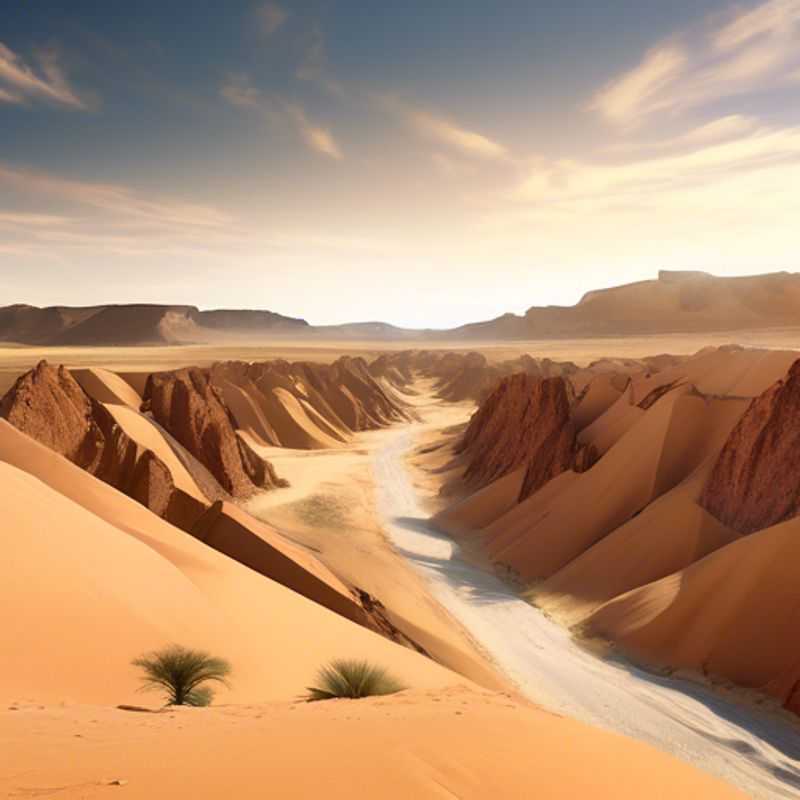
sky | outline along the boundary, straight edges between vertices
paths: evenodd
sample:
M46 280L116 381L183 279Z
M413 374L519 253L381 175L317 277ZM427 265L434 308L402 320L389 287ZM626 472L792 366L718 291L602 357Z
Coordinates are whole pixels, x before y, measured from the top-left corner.
M661 269L703 269L724 276L797 269L800 233L800 0L732 3L728 0L582 0L558 3L529 0L410 0L395 4L348 0L269 1L147 0L131 3L0 0L0 306L20 301L37 305L142 302L194 304L202 308L262 308L324 324L375 319L412 327L448 327L542 305L575 303L589 290L653 277Z

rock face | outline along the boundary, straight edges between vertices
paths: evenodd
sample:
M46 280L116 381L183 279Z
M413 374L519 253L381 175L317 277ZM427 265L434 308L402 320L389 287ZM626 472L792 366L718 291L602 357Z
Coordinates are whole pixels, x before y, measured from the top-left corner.
M700 504L724 524L745 535L797 516L800 512L800 367L798 360L791 368L785 379L775 384L753 402L727 440L700 499Z
M482 487L523 466L527 467L519 499L525 499L558 474L574 467L578 451L575 428L570 417L569 391L563 377L540 379L524 373L519 373L504 379L473 416L458 450L468 456L469 463L463 477L467 486L474 490ZM581 458L582 467L589 458L584 454Z
M236 427L255 435L266 444L301 449L313 449L341 445L355 432L381 428L398 421L408 421L410 415L403 401L388 391L371 372L363 359L343 357L331 364L304 362L292 363L280 360L261 363L226 362L215 365L210 371L211 383L223 397L235 420Z
M0 415L20 430L83 468L88 468L96 462L102 449L102 436L92 417L92 404L81 388L64 367L53 368L43 360L32 370L19 378L0 403Z
M88 397L65 367L53 367L42 360L36 368L21 377L0 402L0 415L22 432L65 457L78 466L136 500L158 515L178 524L193 520L205 507L176 489L169 468L151 451L141 447L126 434L103 405Z
M287 484L279 479L271 465L259 457L237 434L227 408L211 381L207 372L196 368L188 368L173 372L155 373L150 376L145 389L143 410L152 414L153 418L209 470L225 491L235 497L248 497L258 488L273 488Z

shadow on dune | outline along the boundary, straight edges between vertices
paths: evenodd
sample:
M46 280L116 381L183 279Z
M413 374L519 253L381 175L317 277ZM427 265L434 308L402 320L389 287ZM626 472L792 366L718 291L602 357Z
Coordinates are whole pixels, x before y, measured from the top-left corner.
M717 695L711 690L690 681L666 677L638 668L619 655L610 660L614 665L638 679L667 690L679 691L705 706L716 715L755 735L786 757L787 761L778 766L764 758L747 742L724 737L701 725L694 725L682 714L674 715L675 720L704 738L738 754L754 763L777 780L792 787L800 788L800 739L796 726L773 715L756 715L746 706L740 706ZM450 587L475 605L484 606L502 603L526 603L514 589L505 584L497 577L463 561L459 554L459 546L452 538L435 530L428 519L421 517L402 516L392 519L393 525L401 529L424 535L426 544L434 543L432 547L420 547L434 552L422 552L394 544L397 551L411 561L442 576Z

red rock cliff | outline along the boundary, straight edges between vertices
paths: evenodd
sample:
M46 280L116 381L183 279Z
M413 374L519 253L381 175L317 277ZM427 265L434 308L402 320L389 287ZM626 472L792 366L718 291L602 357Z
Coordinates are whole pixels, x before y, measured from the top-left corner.
M149 378L145 389L143 410L152 414L153 418L208 469L224 490L236 497L245 497L253 493L256 488L271 488L287 484L279 479L271 465L262 459L237 435L229 412L216 388L212 385L207 371L195 368L187 368L172 372L154 373Z
M523 466L527 467L520 498L525 499L554 477L575 465L577 451L575 428L570 417L569 393L564 379L559 377L540 379L524 373L518 373L504 379L473 416L458 450L468 456L469 463L464 475L465 482L471 489L477 489Z
M700 504L727 526L745 534L757 531L793 517L800 513L800 396L800 359L791 368L785 379L775 384L753 402L727 440L700 499Z

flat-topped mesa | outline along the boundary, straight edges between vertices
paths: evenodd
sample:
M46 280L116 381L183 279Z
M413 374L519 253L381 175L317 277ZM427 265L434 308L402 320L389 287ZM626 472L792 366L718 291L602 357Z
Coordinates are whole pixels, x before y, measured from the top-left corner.
M740 533L749 534L787 520L800 514L800 367L800 359L790 369L787 376L754 400L728 439L700 498L700 504L724 524Z
M65 367L53 367L43 360L32 370L20 377L0 402L0 416L23 433L63 456L73 463L136 500L158 515L175 522L189 524L205 507L176 489L169 469L155 453L139 445L128 436L105 406L89 397Z
M225 491L235 497L247 497L259 488L274 488L288 484L278 478L272 465L260 458L237 433L229 410L215 387L211 383L208 372L197 368L187 368L171 372L154 373L149 377L145 388L143 410L147 412L185 448L207 468Z
M480 407L469 423L458 450L468 457L468 465L463 477L467 487L476 490L522 467L526 467L519 500L529 497L551 479L574 467L585 469L592 465L590 457L580 449L576 439L576 429L571 417L570 391L563 377L541 379L525 373L517 373L501 380L499 385Z

